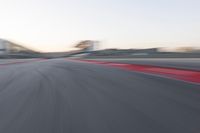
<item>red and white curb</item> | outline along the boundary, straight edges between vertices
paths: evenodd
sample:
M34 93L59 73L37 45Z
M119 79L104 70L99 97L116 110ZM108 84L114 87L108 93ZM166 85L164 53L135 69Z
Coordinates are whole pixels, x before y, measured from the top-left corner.
M187 82L200 84L200 71L193 70L189 70L176 68L163 67L147 65L129 64L118 63L108 62L99 61L91 60L75 60L73 61L78 61L91 63L96 64L100 64L113 67L129 70L134 71L145 73L152 74L154 74L162 76L166 76L166 77L175 79L185 81Z

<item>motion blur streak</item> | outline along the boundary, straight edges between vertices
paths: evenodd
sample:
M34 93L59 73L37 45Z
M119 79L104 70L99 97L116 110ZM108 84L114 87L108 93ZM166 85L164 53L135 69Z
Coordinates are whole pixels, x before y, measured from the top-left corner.
M108 67L100 65L63 59L50 59L13 65L9 65L0 69L0 133L198 133L200 129L200 86L196 84L191 84L177 80L169 79L132 71L127 71L115 68Z
M117 63L111 62L107 62L91 60L78 60L80 61L92 63L99 64L104 64L104 65L116 67L125 69L130 70L141 72L153 74L157 74L162 75L173 78L180 80L186 81L194 83L200 83L200 71L196 71L188 70L173 68L162 67L147 65L129 64Z

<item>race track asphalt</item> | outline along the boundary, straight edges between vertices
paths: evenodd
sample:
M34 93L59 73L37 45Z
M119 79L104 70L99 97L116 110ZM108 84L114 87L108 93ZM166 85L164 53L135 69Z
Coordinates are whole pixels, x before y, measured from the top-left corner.
M200 85L162 77L131 71L108 67L101 65L87 63L64 59L50 59L48 60L40 60L26 63L12 64L0 66L0 133L200 133Z

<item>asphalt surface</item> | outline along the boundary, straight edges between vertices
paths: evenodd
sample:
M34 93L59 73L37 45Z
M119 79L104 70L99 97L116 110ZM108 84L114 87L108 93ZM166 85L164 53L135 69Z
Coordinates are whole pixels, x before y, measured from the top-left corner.
M200 133L200 85L188 83L176 80L124 70L93 64L67 60L65 59L52 59L50 60L41 60L32 62L3 66L0 65L0 133Z
M116 59L106 58L102 58L97 59L91 59L89 60L94 60L110 62L122 63L133 64L149 65L165 67L179 68L184 69L195 70L200 71L200 58L138 58L140 59L134 58L121 58Z
M27 59L0 59L0 66L3 65L13 65L21 63L25 63L28 62L26 63L40 60L43 60L40 58L29 58Z

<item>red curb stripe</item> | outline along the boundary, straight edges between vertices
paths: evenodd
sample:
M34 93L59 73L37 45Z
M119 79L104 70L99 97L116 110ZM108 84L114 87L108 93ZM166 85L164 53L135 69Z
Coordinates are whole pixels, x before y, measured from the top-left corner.
M176 79L189 82L196 83L200 83L200 71L187 70L183 69L171 68L166 67L162 67L147 65L129 64L118 63L108 62L97 61L89 60L76 60L79 61L86 62L90 63L106 65L106 66L110 66L124 69L128 70L141 72L145 73L154 74L165 76L167 77Z

